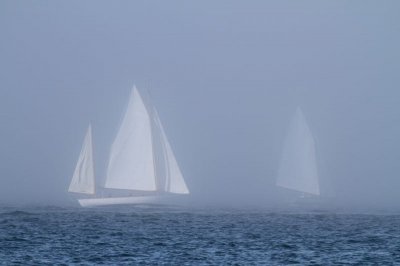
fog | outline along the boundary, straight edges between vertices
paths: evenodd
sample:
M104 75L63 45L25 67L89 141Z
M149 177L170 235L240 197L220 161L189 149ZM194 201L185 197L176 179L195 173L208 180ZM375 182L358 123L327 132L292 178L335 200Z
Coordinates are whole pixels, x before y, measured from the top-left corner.
M243 204L262 206L279 200L282 190L275 185L283 143L290 120L297 107L301 106L315 139L318 155L320 176L329 186L330 194L339 205L399 208L400 136L400 32L399 1L114 1L0 1L0 204L26 203L69 204L72 200L67 191L88 123L92 123L97 176L104 176L110 147L116 133L133 84L150 92L191 193L190 201L195 203L236 205Z

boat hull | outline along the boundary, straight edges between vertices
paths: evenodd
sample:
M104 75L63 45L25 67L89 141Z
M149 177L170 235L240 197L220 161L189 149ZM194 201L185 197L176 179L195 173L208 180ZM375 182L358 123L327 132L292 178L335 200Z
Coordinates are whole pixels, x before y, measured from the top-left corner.
M83 207L90 207L101 206L114 205L135 204L161 204L162 202L162 197L158 196L136 196L134 197L118 197L100 198L82 199L78 199L79 204Z

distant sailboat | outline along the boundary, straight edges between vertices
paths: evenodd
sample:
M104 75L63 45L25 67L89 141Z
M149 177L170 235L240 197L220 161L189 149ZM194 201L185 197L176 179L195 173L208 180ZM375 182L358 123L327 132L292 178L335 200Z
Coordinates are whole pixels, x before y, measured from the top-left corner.
M299 107L295 113L290 125L289 130L284 143L281 161L276 184L281 187L292 190L297 191L302 193L302 196L310 195L319 196L320 192L319 178L318 173L316 155L315 142L302 111Z
M146 104L135 86L132 91L128 106L120 128L112 145L104 188L101 192L113 195L106 197L97 195L93 198L86 198L77 200L83 206L144 203L162 203L163 199L174 194L190 194L187 187L156 110L153 106ZM69 191L78 193L95 194L91 132L91 127L89 127L70 187Z

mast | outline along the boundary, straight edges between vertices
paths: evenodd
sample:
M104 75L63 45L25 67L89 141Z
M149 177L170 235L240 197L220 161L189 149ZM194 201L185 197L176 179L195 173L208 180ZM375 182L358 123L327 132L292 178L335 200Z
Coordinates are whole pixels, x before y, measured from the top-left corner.
M155 149L155 144L156 140L155 131L156 130L154 122L154 114L155 108L152 104L151 97L149 90L146 88L145 90L147 98L144 100L144 104L149 114L150 120L151 121L150 125L150 129L152 141L153 164L153 165L156 187L156 191L161 192L159 191L163 191L162 188L161 190L162 186L160 183L159 172L157 166L157 153Z

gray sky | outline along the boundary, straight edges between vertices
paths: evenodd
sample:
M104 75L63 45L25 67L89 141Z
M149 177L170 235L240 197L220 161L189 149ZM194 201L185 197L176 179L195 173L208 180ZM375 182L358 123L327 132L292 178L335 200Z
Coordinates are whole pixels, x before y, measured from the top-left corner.
M77 159L88 122L93 124L96 166L97 174L103 177L110 147L133 84L149 89L194 199L200 201L265 203L280 196L274 185L283 142L290 119L297 106L301 106L316 140L320 163L320 172L324 179L329 179L337 200L347 204L376 204L399 207L400 190L400 83L399 79L400 61L400 2L394 1L127 1L2 1L0 7L0 203L30 202L61 203L69 201L67 189Z

